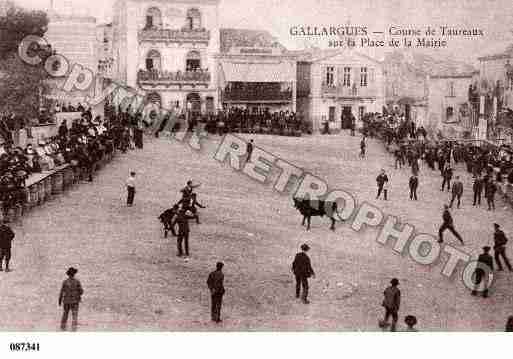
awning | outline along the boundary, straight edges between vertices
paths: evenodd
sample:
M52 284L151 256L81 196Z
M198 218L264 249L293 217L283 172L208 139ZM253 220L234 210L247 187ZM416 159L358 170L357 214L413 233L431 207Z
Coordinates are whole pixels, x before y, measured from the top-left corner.
M276 63L247 63L225 62L221 62L221 71L224 82L291 82L295 81L296 75L293 64L284 62Z

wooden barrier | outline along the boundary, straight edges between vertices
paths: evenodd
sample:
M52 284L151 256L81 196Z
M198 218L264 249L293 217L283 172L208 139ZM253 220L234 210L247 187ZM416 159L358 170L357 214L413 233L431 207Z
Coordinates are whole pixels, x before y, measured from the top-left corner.
M22 216L25 211L43 203L54 195L59 194L80 180L80 168L69 164L65 164L54 169L40 173L30 175L26 181L25 192L25 200L23 205L16 206L8 209L6 214L9 221L13 221ZM107 162L111 160L113 155L104 157L101 161ZM0 219L4 215L3 210L0 210ZM0 201L0 208L3 208L3 204Z

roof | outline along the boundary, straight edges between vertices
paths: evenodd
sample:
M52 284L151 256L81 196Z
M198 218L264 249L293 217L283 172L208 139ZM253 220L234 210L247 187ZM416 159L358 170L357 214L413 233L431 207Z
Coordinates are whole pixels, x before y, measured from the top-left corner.
M298 62L315 62L327 59L338 55L348 50L345 49L323 49L315 47L309 49L292 51L287 52L298 57ZM357 56L365 58L373 62L381 64L382 62L364 54L353 50L349 50L350 51Z
M256 64L221 61L222 71L222 75L225 81L232 82L290 82L294 80L296 76L295 67L290 64L285 62L279 63L272 63L266 64L262 63Z
M221 53L228 53L232 47L248 47L271 48L279 48L282 50L286 50L284 46L279 43L275 37L271 35L268 31L262 30L241 29L225 28L220 30L220 47Z
M447 77L472 77L472 75L476 73L476 70L473 66L463 62L446 59L435 58L425 54L417 52L403 52L395 51L395 52L388 54L385 61L396 62L403 62L410 70L414 71L420 75L427 75L440 78Z
M494 54L483 56L478 58L479 61L495 60L500 59L508 59L513 58L513 44L509 44L504 51Z

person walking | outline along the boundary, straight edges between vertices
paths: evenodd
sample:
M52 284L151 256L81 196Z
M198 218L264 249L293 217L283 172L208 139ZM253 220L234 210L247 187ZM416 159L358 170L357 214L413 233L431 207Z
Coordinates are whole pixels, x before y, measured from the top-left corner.
M478 289L482 281L483 283L483 287L482 296L487 299L488 295L488 287L489 283L486 271L485 269L489 269L492 273L494 268L493 263L493 258L489 253L491 249L489 246L486 246L481 249L483 249L483 253L479 255L478 260L479 265L476 268L474 273L475 275L474 289L471 294L475 297L478 293Z
M485 188L485 196L487 200L488 207L488 211L495 210L495 205L494 201L496 190L497 192L497 187L494 180L490 178L486 183Z
M498 271L502 271L503 267L500 258L504 260L506 266L508 267L509 271L513 271L511 264L506 254L506 245L508 240L504 233L500 228L500 224L494 223L494 258L497 265Z
M451 209L456 198L457 200L457 207L459 210L461 202L461 198L463 194L463 184L461 181L459 176L456 176L455 182L453 183L452 190L452 198L449 207Z
M127 206L132 208L133 204L136 190L135 183L135 179L136 173L132 171L129 176L126 182L127 194Z
M417 195L417 189L419 184L419 180L417 176L416 175L412 175L410 178L409 182L410 194L410 200L414 200L416 201L418 200Z
M210 291L211 295L211 320L219 324L222 321L220 317L221 315L222 300L225 293L224 282L224 275L222 271L224 265L221 261L216 264L216 270L210 273L207 280L207 285Z
M309 290L308 278L316 276L312 267L310 259L306 253L311 249L306 243L300 246L301 252L296 255L294 260L292 264L292 272L294 273L296 281L296 298L300 298L301 290L301 286L303 289L303 294L301 297L303 304L309 304L308 296Z
M387 200L388 190L388 184L389 180L387 175L384 169L382 169L381 172L376 179L377 185L378 187L378 191L376 199L380 198L382 191L384 194L384 200Z
M254 147L254 141L252 138L247 144L246 152L247 154L247 158L246 162L251 162L251 158Z
M360 143L360 153L359 157L362 159L364 159L366 155L366 136L364 135Z
M1 220L0 229L0 271L3 271L3 263L5 259L5 272L10 272L11 270L9 264L10 264L11 254L12 242L15 236L15 234L12 230L6 223L6 219L5 218Z
M443 244L443 232L448 229L461 243L463 245L465 244L464 243L461 237L454 227L453 220L452 216L449 210L449 206L445 205L444 206L444 211L442 216L443 220L443 222L439 229L439 238L438 242Z
M390 331L395 332L397 324L398 318L398 312L400 308L401 293L398 287L400 281L396 278L393 278L390 283L391 285L385 289L384 294L384 299L382 305L385 309L385 313L384 320L380 323L380 327L384 329L390 325ZM392 317L392 321L391 326L388 322L390 317Z
M447 166L443 169L442 173L443 179L441 190L443 193L445 186L446 184L448 193L450 190L452 177L453 175L453 171L449 163Z
M184 244L185 254L185 258L189 257L189 237L190 229L188 220L197 218L193 216L187 214L187 207L182 206L177 215L171 224L171 228L173 235L177 236L177 256L181 258L184 254L182 243ZM174 231L175 224L178 224L178 236Z
M75 274L79 271L71 266L66 272L68 278L63 282L59 296L58 304L63 306L63 312L61 320L61 330L66 330L67 322L70 310L72 314L72 330L76 332L78 321L78 316L79 304L81 300L81 296L83 295L83 289L79 280L75 278Z
M481 197L483 189L483 181L480 175L476 175L473 185L473 206L479 205L480 207L481 203Z

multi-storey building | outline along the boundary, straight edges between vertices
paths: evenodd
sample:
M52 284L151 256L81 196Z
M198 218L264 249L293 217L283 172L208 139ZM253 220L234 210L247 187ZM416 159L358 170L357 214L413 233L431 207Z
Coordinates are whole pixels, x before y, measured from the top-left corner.
M221 92L221 101L224 108L233 107L246 108L252 111L267 109L271 112L285 110L296 111L296 57L285 49L268 31L240 29L220 29L220 53L216 58L218 62L217 70Z
M513 45L511 45L504 51L499 53L481 57L478 59L480 64L480 74L477 89L480 95L488 99L488 106L482 106L487 114L496 114L502 110L509 109L513 111Z
M214 56L219 50L218 0L117 0L114 6L113 25L113 56L116 60L114 66L114 80L143 92L147 95L150 102L156 103L166 108L176 108L187 109L194 113L214 111L218 105L218 92Z
M381 112L384 105L384 83L382 63L372 58L352 50L315 50L303 52L299 57L297 74L298 82L298 89L297 106L299 115L304 118L309 118L312 122L314 131L319 130L327 120L332 128L348 127L353 116L357 119L357 126L361 126L361 120L367 112Z

